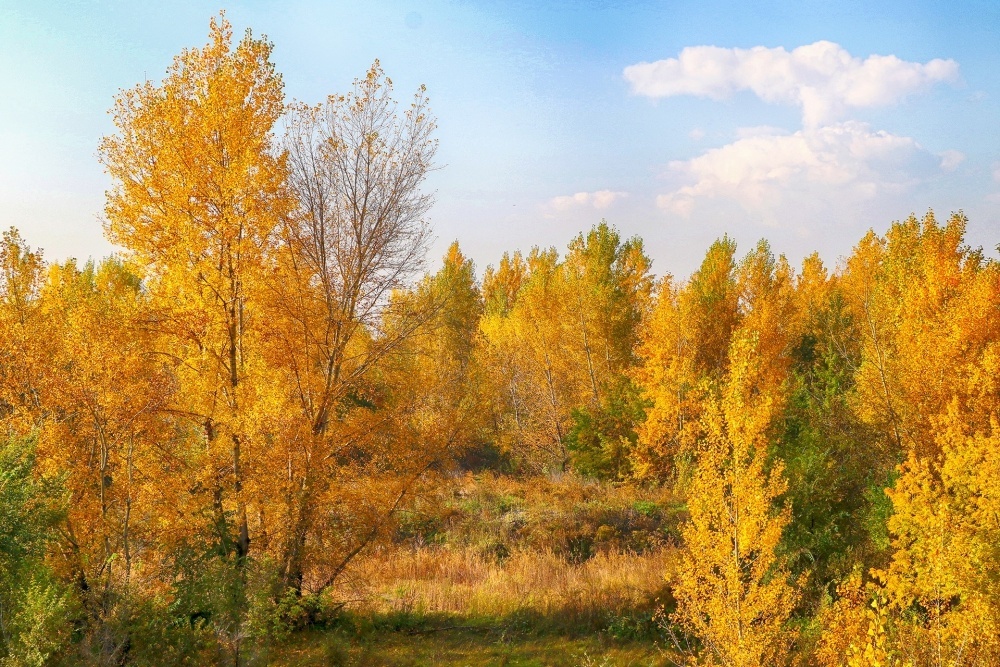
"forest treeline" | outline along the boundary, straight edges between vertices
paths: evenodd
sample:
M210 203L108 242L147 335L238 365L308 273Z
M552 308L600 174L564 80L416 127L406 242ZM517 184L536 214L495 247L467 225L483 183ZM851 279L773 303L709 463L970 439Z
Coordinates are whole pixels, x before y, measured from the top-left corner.
M316 620L342 603L332 592L358 555L390 538L399 520L426 491L448 485L463 468L517 476L574 475L615 484L668 489L684 505L677 545L684 554L660 625L676 664L761 665L994 665L1000 656L1000 264L965 243L965 217L908 219L866 235L836 267L813 255L795 268L763 242L745 252L726 236L714 243L690 278L654 277L640 238L625 239L604 221L571 240L563 253L548 247L510 253L480 277L455 243L437 269L425 272L430 196L420 190L435 156L434 123L423 89L401 110L378 63L346 93L314 106L285 102L268 43L249 34L235 44L222 17L212 22L209 44L180 53L161 84L147 82L120 94L111 113L117 130L99 148L114 185L107 195L106 232L124 253L101 261L49 263L14 230L4 233L0 253L0 665L253 663L255 646Z

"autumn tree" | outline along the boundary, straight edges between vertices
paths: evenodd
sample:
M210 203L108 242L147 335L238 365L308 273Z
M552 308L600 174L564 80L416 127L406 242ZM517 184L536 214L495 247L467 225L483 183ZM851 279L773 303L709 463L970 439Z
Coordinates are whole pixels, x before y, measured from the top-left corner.
M522 450L517 455L535 468L575 466L589 474L617 476L626 464L624 453L636 418L629 412L635 402L627 372L635 363L638 324L648 311L652 282L649 262L638 239L623 240L615 229L603 222L571 241L567 254L561 261L555 249L533 249L525 260L519 255L505 258L497 271L488 270L483 282L487 307L483 322L485 354L492 359L503 402L497 406L498 439Z
M739 321L736 244L725 236L711 245L701 265L685 284L669 276L662 277L657 287L654 308L640 331L641 340L638 347L639 362L632 374L648 405L645 418L637 428L637 442L631 453L632 465L640 478L664 480L677 479L679 463L689 460L699 437L703 378L719 378L726 368L728 348L733 330Z
M786 579L788 572L774 553L790 517L788 509L775 506L786 488L780 463L769 464L767 435L781 403L773 388L761 385L757 334L743 332L734 339L731 350L729 375L720 391L711 398L702 417L705 436L689 491L690 522L684 530L685 557L674 591L678 601L677 620L702 641L710 654L723 665L754 666L780 664L788 650L791 639L785 626L797 594Z
M955 214L942 226L930 211L921 221L914 217L893 224L883 239L870 232L855 249L847 263L843 284L854 317L860 324L861 362L857 372L858 412L892 444L899 462L911 451L922 457L938 454L932 420L943 413L957 392L977 425L986 428L996 395L979 380L978 363L995 339L998 323L995 301L997 274L995 263L986 261L981 250L971 248L963 242L967 220L961 213Z
M139 279L114 257L96 266L91 262L79 268L73 260L51 267L42 302L50 328L58 337L58 345L49 361L58 378L45 397L52 414L41 431L38 448L41 470L52 476L64 475L71 502L63 524L61 545L85 604L99 626L104 627L113 608L108 599L128 595L137 572L141 579L160 574L148 554L155 553L163 535L153 530L153 515L165 519L176 505L177 478L166 473L173 448L171 427L159 417L171 398L174 385L168 364L152 353L152 336L148 326L145 296L141 292ZM125 637L104 637L105 642L126 641Z
M520 331L512 315L530 275L530 266L537 266L536 252L532 250L530 265L520 252L505 253L496 267L488 266L483 277L482 287L484 312L479 324L481 335L476 353L484 368L488 368L486 393L488 398L495 443L498 449L522 460L566 459L561 422L552 418L553 383L547 382L543 385L533 381L534 366L530 358L523 353Z
M408 374L406 380L401 376L393 385L414 393L422 405L419 421L432 429L443 428L448 434L437 438L456 446L469 443L477 437L482 423L480 405L483 399L480 383L482 371L478 366L475 354L479 323L483 312L483 301L472 260L465 256L456 241L449 248L438 271L426 277L412 289L410 298L427 301L427 305L409 309L402 312L433 311L416 332L401 345L400 361L411 360L399 366ZM435 438L423 436L426 442Z
M283 389L280 445L271 452L275 469L286 473L273 486L281 489L282 505L273 508L270 537L278 544L285 585L301 590L309 539L317 530L329 535L334 516L319 517L326 495L335 491L340 466L359 439L381 427L381 418L371 413L378 366L441 307L442 294L433 294L438 300L389 299L422 269L431 231L425 216L433 201L420 187L432 167L438 142L431 136L435 127L423 86L403 111L393 97L393 87L377 61L347 95L334 95L317 107L298 105L291 110L283 143L288 157L288 191L296 205L281 224L275 269L268 282L268 356ZM370 539L346 546L332 570L338 573ZM372 522L383 523L385 516L376 511Z
M491 380L495 437L500 447L525 467L538 470L548 467L564 468L568 463L566 439L569 428L569 389L566 385L566 370L557 354L560 339L559 312L554 306L559 256L554 248L543 250L534 247L525 259L520 253L505 256L496 270L489 266L485 274L483 287L486 309L480 325L483 334L481 354L485 366L492 369Z
M0 342L0 415L8 432L25 435L41 424L44 418L43 397L47 380L47 360L51 351L51 338L41 306L40 298L45 276L45 264L40 250L31 250L15 228L4 231L0 247Z
M387 316L391 319L398 313L431 310L431 315L385 359L381 366L387 397L384 410L388 420L379 437L392 455L386 458L383 470L377 476L378 483L386 487L397 486L401 498L396 504L401 513L412 511L413 503L434 486L446 483L445 475L453 473L460 457L472 448L482 444L486 428L482 380L483 370L475 354L478 326L483 310L481 293L475 278L473 262L463 255L456 241L450 246L440 269L426 276L409 290L397 292L392 301L414 301L409 307L389 310ZM391 516L389 525L396 526L398 517ZM396 326L389 320L386 329Z
M894 552L889 567L877 573L895 610L908 621L901 624L902 642L914 665L982 665L995 663L1000 655L997 620L1000 609L1000 596L995 583L1000 575L995 547L1000 531L997 519L1000 508L1000 495L997 488L998 458L997 423L996 418L988 429L978 430L964 420L956 400L945 416L935 421L942 455L937 461L910 455L894 488L887 490L895 511L887 523L893 537Z
M689 523L683 530L685 548L684 565L677 580L678 621L703 642L710 656L726 665L780 665L790 647L791 635L785 625L798 598L783 558L776 552L791 513L780 501L787 488L781 460L769 455L775 424L782 412L787 395L791 310L791 271L782 258L776 260L763 241L737 267L740 320L730 341L726 369L717 380L710 375L701 380L705 385L696 465L688 492Z
M563 266L565 296L562 302L571 306L564 320L568 330L567 340L583 353L590 392L585 401L580 399L572 411L573 423L568 435L568 448L572 454L573 467L582 473L598 477L621 478L629 473L628 454L636 439L635 430L643 415L639 393L628 374L637 362L636 350L640 326L649 311L653 281L650 272L650 261L644 252L641 240L637 238L622 240L617 231L603 222L570 242Z
M271 44L248 33L234 48L230 24L221 16L211 21L209 42L204 48L184 50L174 61L161 85L147 82L120 94L111 113L117 133L103 140L99 154L114 183L107 195L106 231L111 241L127 249L127 259L140 269L158 313L156 326L162 334L160 353L171 360L180 385L173 411L195 421L201 430L207 458L191 484L211 495L217 540L223 553L246 557L251 543L249 515L256 489L257 462L262 448L256 412L268 383L257 378L261 371L258 306L275 229L291 208L285 193L285 162L276 149L272 128L283 111L281 79L270 62Z

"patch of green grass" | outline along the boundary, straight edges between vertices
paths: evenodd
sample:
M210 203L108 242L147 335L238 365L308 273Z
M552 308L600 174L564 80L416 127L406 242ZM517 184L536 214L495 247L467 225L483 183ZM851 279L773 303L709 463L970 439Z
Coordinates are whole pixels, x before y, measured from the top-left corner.
M614 666L657 667L671 664L650 634L615 631L615 622L605 631L572 631L532 612L517 613L501 618L472 617L447 614L397 613L384 614L344 613L323 628L316 627L291 635L280 648L271 652L272 667L411 667L439 665L444 667L485 666L529 667L610 667ZM636 622L636 618L617 622Z
M603 635L575 637L546 634L541 635L518 633L509 634L500 629L484 627L456 627L440 626L418 630L413 628L394 631L386 629L353 636L340 630L312 631L295 635L272 665L279 667L345 666L400 667L438 666L447 667L483 666L510 667L603 667L607 666L658 667L671 664L652 642L619 643Z

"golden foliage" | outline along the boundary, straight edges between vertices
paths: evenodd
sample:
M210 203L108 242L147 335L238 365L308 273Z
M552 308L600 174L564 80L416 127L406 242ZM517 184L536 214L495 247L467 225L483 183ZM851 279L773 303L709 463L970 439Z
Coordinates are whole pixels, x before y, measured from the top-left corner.
M0 421L6 434L37 435L37 475L65 491L67 503L50 547L51 570L75 587L89 624L110 628L117 604L139 590L165 600L209 561L233 576L232 614L215 629L238 649L247 621L249 563L274 569L269 598L330 590L365 550L391 536L398 515L435 485L446 483L462 451L493 452L496 467L559 474L574 470L623 485L601 491L609 496L642 486L683 497L690 519L681 527L683 563L674 576L678 622L705 647L698 660L737 666L784 664L796 635L789 620L801 621L818 607L823 634L812 658L824 665L991 665L1000 662L1000 265L965 243L966 218L959 212L940 225L932 213L892 224L884 236L869 232L836 271L810 255L798 275L762 241L740 260L728 236L714 243L690 280L654 279L640 238L625 239L605 221L572 239L562 257L553 248L508 254L477 283L473 263L453 243L439 271L422 277L433 198L420 189L436 158L435 124L423 87L402 110L378 61L349 90L316 106L286 103L271 44L248 33L238 42L223 15L211 21L208 44L177 55L161 83L146 82L119 94L110 115L116 131L99 148L112 182L105 207L107 237L126 250L120 259L49 265L11 229L0 240ZM386 590L398 578L407 590L390 608L418 599L437 610L507 613L517 598L543 612L581 605L624 607L653 590L649 572L674 566L663 550L642 556L606 551L580 567L558 564L556 552L515 552L504 567L443 549L410 554L389 550L395 570L362 559L359 571ZM851 569L872 573L877 583L842 580L831 603L820 602ZM557 496L566 490L536 476L538 488ZM816 585L800 586L813 559ZM612 544L615 529L604 524L601 540Z
M743 332L735 337L730 353L729 372L721 391L710 400L702 420L706 435L689 492L690 523L684 530L685 556L676 587L679 620L705 644L709 652L722 664L748 666L781 664L790 646L791 634L784 625L795 603L796 592L787 580L789 575L775 552L790 516L787 508L776 509L776 503L786 488L780 463L767 464L767 434L780 407L780 395L764 374L757 333Z
M495 419L499 443L535 469L566 469L570 459L567 440L574 421L573 410L582 407L596 411L634 365L639 325L648 312L652 285L649 260L645 255L639 238L622 241L617 231L603 222L570 242L566 256L560 262L556 249L533 249L525 261L520 254L505 256L498 269L487 271L484 281L485 314L480 325L483 335L481 353L485 366L492 369Z

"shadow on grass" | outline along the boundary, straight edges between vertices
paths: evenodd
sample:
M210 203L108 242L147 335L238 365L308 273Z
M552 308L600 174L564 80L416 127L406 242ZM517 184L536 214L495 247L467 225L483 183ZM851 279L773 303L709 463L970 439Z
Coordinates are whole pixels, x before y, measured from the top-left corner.
M352 632L360 636L371 633L392 632L407 634L427 634L459 629L472 632L498 633L509 636L559 635L574 637L604 634L618 641L651 641L659 638L660 629L654 618L657 612L669 614L675 610L676 602L669 586L665 585L645 603L628 609L612 612L587 606L577 607L570 605L556 612L547 614L535 609L525 608L500 616L494 616L412 611L370 612L365 613L342 611L329 621L328 627Z
M453 614L400 612L369 614L343 612L324 625L293 634L271 664L283 667L304 667L308 665L352 666L375 665L390 667L433 665L576 666L648 665L655 667L672 664L662 649L668 644L653 617L656 608L672 606L673 601L666 592L666 598L620 615L572 614L545 615L528 609L499 617L472 617Z

